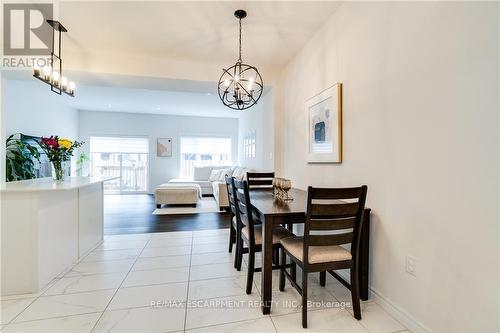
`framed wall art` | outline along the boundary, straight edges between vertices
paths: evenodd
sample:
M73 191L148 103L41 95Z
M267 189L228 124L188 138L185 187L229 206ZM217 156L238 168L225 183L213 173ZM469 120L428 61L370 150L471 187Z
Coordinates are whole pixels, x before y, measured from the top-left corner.
M171 157L172 155L172 139L170 138L158 138L157 141L157 156L160 157Z
M306 133L307 137L307 146L306 159L308 163L342 163L342 83L337 83L309 99L305 103L305 112L307 117L306 121L307 127Z

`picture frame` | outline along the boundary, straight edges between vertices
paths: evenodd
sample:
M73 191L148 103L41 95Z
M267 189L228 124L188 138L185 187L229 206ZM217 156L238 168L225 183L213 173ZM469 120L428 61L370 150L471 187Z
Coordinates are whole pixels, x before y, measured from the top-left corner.
M172 155L172 138L157 138L157 156L160 157L171 157Z
M307 163L342 163L342 83L337 83L305 101L306 127L306 159Z

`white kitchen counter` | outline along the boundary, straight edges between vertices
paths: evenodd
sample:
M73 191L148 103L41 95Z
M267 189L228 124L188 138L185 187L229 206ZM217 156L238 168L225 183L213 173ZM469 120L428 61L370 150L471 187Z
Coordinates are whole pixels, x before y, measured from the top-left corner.
M68 177L62 181L55 181L50 177L46 178L42 178L27 180L4 183L0 185L0 192L25 192L38 191L61 190L71 190L111 180L117 179L120 177L107 177L103 178L97 177Z
M69 177L60 183L49 178L45 178L7 183L0 185L1 249L1 295L11 295L37 293L53 279L70 268L103 240L103 182L117 178Z

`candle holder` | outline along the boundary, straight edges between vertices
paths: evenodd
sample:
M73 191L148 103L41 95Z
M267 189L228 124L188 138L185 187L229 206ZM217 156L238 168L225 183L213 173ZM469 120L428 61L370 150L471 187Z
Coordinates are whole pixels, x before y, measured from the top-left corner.
M273 195L276 199L284 201L294 200L293 199L289 194L289 192L291 188L291 180L283 178L273 178L273 183L272 181L273 189Z

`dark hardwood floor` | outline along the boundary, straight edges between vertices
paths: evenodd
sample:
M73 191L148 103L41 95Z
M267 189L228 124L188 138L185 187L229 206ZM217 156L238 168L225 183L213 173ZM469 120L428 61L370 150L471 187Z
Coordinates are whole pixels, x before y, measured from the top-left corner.
M104 235L139 233L201 230L212 229L229 228L230 222L230 217L228 213L214 213L171 215L152 215L152 212L156 209L153 195L104 195Z

